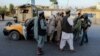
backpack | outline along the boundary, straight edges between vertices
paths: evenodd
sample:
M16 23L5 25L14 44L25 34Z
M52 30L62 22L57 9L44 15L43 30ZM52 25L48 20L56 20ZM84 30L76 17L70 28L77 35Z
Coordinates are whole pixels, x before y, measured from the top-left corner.
M83 20L82 23L82 28L85 28L86 29L91 26L90 20L89 19L87 20Z

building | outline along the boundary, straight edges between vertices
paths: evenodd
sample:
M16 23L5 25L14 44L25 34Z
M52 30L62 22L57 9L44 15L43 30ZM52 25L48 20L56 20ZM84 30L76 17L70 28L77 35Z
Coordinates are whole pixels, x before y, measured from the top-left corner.
M14 9L16 9L15 17L16 15L18 19L18 21L26 21L24 20L29 19L33 17L33 13L32 15L33 11L32 5L31 7L29 4L25 5L18 6ZM34 5L33 7L35 7Z
M96 9L100 10L100 2L96 4Z
M86 8L81 10L82 14L87 13L88 14L92 14L93 16L93 20L92 18L93 23L98 24L100 24L100 9L99 11L96 7L92 6L94 7Z
M47 17L48 17L55 12L55 13L60 12L64 11L63 12L66 10L62 9L50 9L49 6L44 6L36 5L36 6L29 4L24 4L26 5L17 6L16 9L16 14L14 14L18 17L18 21L22 21L21 22L26 20L29 19L33 18L35 15L38 15L38 11L44 11L44 13L47 19Z

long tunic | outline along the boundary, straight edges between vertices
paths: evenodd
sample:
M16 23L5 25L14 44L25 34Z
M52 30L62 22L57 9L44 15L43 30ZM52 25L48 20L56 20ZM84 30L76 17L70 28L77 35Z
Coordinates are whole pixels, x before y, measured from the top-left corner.
M37 39L38 45L38 47L42 48L44 45L45 40L46 36L45 34L44 36L38 35L38 41ZM47 28L47 26L43 23L45 22L46 24L46 21L45 21L41 19L40 21L40 25L41 29L42 29L46 30ZM42 33L42 32L41 31L41 33Z
M62 31L62 36L60 44L60 49L63 49L66 44L66 40L69 46L70 50L74 50L73 41L73 33L69 32L71 33L69 33ZM66 19L71 26L73 26L73 17L71 16L67 19L66 17Z
M61 16L57 16L56 21L57 19L57 27L56 28L57 30L61 30L61 26L62 18Z
M54 32L55 28L55 20L54 16L52 16L49 18L49 22L48 26L49 24L48 29L49 27L48 33L50 34Z
M38 39L38 17L35 17L34 20L34 38L37 39Z
M38 44L38 47L42 48L44 44L45 38L45 36L42 36L38 35L38 17L35 17L34 20L34 37L36 40ZM44 26L43 20L41 20L40 23L42 29L46 29L48 27Z
M56 41L59 41L61 36L61 27L62 17L61 16L57 16L56 19L57 23L56 21L57 24L56 29L57 32Z

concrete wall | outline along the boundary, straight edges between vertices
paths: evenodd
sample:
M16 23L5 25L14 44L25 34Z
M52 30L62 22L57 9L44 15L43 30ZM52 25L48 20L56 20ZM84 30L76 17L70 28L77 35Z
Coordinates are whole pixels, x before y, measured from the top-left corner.
M52 16L50 15L53 14L55 15L59 12L64 12L66 11L58 10L43 10L45 14L46 17Z

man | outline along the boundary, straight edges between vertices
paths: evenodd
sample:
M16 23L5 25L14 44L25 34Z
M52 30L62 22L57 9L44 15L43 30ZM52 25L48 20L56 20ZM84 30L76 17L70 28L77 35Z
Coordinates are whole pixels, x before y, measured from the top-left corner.
M1 13L0 15L0 21L1 19Z
M76 40L80 37L81 29L81 13L78 13L78 15L74 20L74 40Z
M3 22L5 18L5 14L3 12L1 15Z
M37 54L39 55L43 55L43 50L42 49L44 45L45 41L46 34L46 30L47 28L45 19L44 14L44 12L40 12L39 15L38 20L34 20L37 21L35 23L37 24L34 24L34 31L35 35L34 33L35 36L34 36L37 41L38 44L37 49ZM36 25L37 25L37 26L36 27Z
M67 11L66 12L66 16L63 18L62 23L62 33L60 45L60 50L63 51L64 46L65 48L66 42L67 41L70 48L70 52L71 50L73 52L74 51L73 40L73 19L72 18L74 17L70 16L70 10L69 10Z
M59 44L61 35L61 28L62 16L61 17L59 13L57 13L56 20L57 21L56 24L57 24L56 29L57 32L56 39L57 44Z
M18 17L16 16L14 16L14 22L17 23L18 23Z
M82 26L83 34L82 39L80 45L81 47L85 41L85 43L88 43L88 37L87 33L88 29L91 25L92 22L88 19L88 15L86 14L83 15Z
M48 26L49 24L48 29L49 29L48 32L50 38L49 39L50 43L53 39L53 38L55 30L55 22L56 18L55 15L52 14L49 19L49 23Z
M81 13L79 11L78 15L74 20L74 24L76 24L78 20L81 16Z
M64 13L62 12L61 11L60 15L63 19L64 16Z

